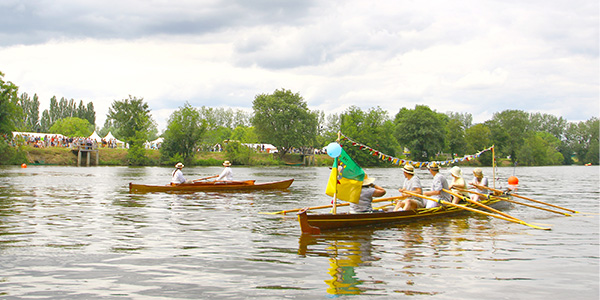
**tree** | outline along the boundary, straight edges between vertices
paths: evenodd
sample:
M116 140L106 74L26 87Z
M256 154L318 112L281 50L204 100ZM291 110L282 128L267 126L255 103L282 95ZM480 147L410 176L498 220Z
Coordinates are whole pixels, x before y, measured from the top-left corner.
M510 155L512 162L515 163L519 158L517 154L520 146L523 145L524 140L531 131L531 125L528 113L518 110L506 110L499 113L494 113L492 120L485 123L491 130L494 143L501 154L506 155Z
M492 138L491 130L486 125L482 124L476 124L472 126L465 130L465 135L466 149L467 153L472 154L488 148L493 145ZM491 166L492 162L492 154L488 152L484 152L479 158L480 162L485 165Z
M168 158L181 157L186 163L190 162L202 140L203 135L206 130L206 125L205 121L201 119L199 110L194 108L187 102L175 112L169 118L167 128L163 134L164 140L160 149L162 155Z
M278 148L278 154L281 158L293 147L313 146L316 138L317 126L317 118L316 113L309 111L306 103L302 97L297 93L293 93L289 90L275 90L273 94L261 94L256 96L253 102L254 115L252 119L252 123L258 136L262 142L270 143Z
M18 104L21 108L23 112L23 117L22 121L18 123L17 129L20 131L36 132L40 130L39 119L39 109L40 103L37 94L34 95L32 100L27 93L23 93L19 98Z
M446 126L447 131L446 135L446 139L448 144L448 149L450 153L455 154L459 156L463 156L466 152L466 148L465 131L464 123L457 119L451 117L448 122Z
M240 141L238 142L245 143L257 143L259 142L258 137L255 132L254 127L250 127L242 126L240 125L235 128L231 134L231 140Z
M556 150L561 141L548 132L537 132L528 134L524 139L523 145L518 149L519 163L526 166L545 165L558 165L562 163L564 159L561 153Z
M403 108L396 114L395 118L396 130L395 135L399 143L411 151L411 157L416 160L427 161L443 150L445 142L445 128L443 118L437 113L431 110L428 106L422 105L416 105L414 110Z
M50 134L51 133L61 134L70 137L86 137L91 135L94 130L94 126L87 121L89 120L82 119L75 117L68 117L59 120L55 122L49 130Z
M390 155L395 155L397 143L394 134L394 124L390 119L386 111L379 107L371 108L366 112L355 106L351 106L345 112L340 115L340 128L342 133L351 139L374 149L378 152ZM346 152L360 165L366 166L371 165L386 165L390 163L382 161L377 153L369 153L358 148L354 147L346 147Z
M157 127L151 116L148 104L143 101L143 98L138 99L130 95L129 99L125 99L120 101L114 101L109 109L107 116L108 122L112 124L116 130L115 136L122 139L129 144L128 154L127 157L131 165L144 165L147 161L144 150L143 143L151 137L150 134Z
M3 80L4 73L0 72L0 134L8 135L12 136L12 132L15 128L15 125L21 117L22 111L18 105L18 98L17 93L19 88L10 81L6 82Z

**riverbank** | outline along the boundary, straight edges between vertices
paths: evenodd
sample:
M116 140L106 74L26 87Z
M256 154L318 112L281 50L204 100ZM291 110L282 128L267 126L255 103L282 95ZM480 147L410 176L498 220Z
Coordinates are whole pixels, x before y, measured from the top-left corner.
M22 150L25 154L30 165L77 165L77 152L74 152L67 148L56 147L40 148L36 148L29 146L23 146ZM288 165L292 166L297 165L302 165L303 161L301 155L295 154L287 154L282 161L278 160L273 154L265 153L253 153L251 160L251 165ZM124 166L128 165L127 154L127 149L101 148L99 151L99 165L104 166ZM194 158L192 165L220 166L226 158L226 152L198 152ZM156 150L146 150L146 156L151 166L168 165L161 162L160 151ZM319 166L328 166L332 164L333 159L326 155L316 155L314 159L314 165ZM95 158L89 160L93 163Z

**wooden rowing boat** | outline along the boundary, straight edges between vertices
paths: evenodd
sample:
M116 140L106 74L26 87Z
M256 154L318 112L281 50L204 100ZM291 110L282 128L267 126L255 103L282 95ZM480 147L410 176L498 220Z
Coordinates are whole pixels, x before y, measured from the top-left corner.
M303 234L319 234L323 231L363 226L405 222L412 222L427 218L443 216L465 212L463 209L450 206L442 206L434 208L412 210L406 211L378 211L370 213L343 213L333 214L329 213L323 214L308 214L306 209L302 210L298 213L298 218L301 230ZM497 205L501 200L497 198L481 200L480 203L490 206ZM468 207L477 207L469 203Z
M292 183L294 179L289 179L280 181L263 183L255 183L255 180L237 181L226 182L224 181L201 181L188 184L170 185L149 185L129 183L129 189L130 193L166 192L186 192L209 191L235 191L258 190L281 189L287 189Z

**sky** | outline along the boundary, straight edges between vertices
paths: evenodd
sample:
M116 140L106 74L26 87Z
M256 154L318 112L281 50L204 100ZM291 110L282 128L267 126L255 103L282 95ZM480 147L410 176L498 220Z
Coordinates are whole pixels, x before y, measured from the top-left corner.
M258 94L270 94L280 88L301 94L310 109L339 114L354 105L364 110L379 107L389 112L391 119L403 107L414 109L415 105L426 105L438 112L471 113L475 124L491 119L495 113L510 109L551 114L573 122L589 120L600 115L599 4L597 0L474 0L440 1L384 0L379 1L243 0L87 0L0 0L0 73L19 87L19 93L37 94L41 103L40 112L48 108L51 96L94 103L98 126L102 127L112 101L138 97L147 102L160 131L165 130L169 115L187 102L196 107L221 107L252 112L252 102Z

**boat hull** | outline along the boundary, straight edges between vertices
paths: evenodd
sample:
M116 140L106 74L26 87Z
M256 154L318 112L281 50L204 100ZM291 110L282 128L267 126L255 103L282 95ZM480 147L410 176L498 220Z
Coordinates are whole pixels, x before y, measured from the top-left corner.
M414 222L423 219L450 215L465 212L463 209L450 206L443 206L434 208L403 211L386 211L366 213L314 214L308 214L306 210L301 210L298 214L298 219L303 234L318 234L324 231L355 227L364 226L406 222ZM498 204L502 200L494 199L480 202L488 206ZM475 207L470 204L469 207Z
M193 184L167 185L148 185L129 183L129 189L130 193L168 192L186 192L209 191L237 191L258 190L281 189L287 189L292 183L294 179L289 179L281 181L262 183L257 183L253 180L244 181L222 182L210 181L191 183Z

